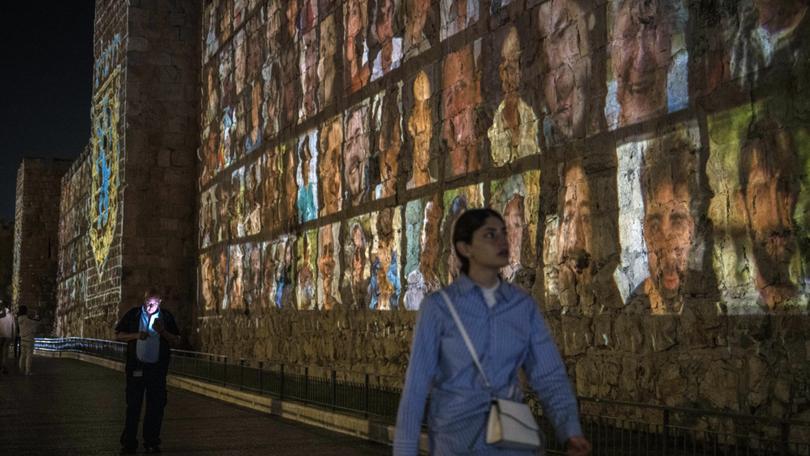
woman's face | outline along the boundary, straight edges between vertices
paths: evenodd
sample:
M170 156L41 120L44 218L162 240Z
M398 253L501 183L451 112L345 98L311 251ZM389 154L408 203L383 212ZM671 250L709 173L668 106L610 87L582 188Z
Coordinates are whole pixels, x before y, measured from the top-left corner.
M461 251L469 260L471 267L491 268L497 270L509 264L509 247L506 226L500 219L491 216L487 218L484 224L473 233L472 242L468 244L461 242L467 247Z

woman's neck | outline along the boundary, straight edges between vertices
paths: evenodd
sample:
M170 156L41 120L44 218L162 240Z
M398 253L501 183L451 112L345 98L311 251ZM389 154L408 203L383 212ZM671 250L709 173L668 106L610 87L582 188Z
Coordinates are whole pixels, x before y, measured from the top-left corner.
M491 288L495 286L499 283L500 278L498 274L499 270L485 267L477 267L471 264L467 275L472 281L481 287L486 288Z

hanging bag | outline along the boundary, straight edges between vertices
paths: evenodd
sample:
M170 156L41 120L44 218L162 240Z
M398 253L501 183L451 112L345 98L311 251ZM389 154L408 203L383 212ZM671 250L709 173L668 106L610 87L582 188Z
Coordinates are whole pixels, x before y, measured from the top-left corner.
M523 402L497 398L492 398L487 424L486 443L497 447L510 449L531 450L542 449L544 446L539 427L528 405ZM452 302L444 290L440 291L461 334L467 348L488 389L493 389L481 365L476 351L460 319Z

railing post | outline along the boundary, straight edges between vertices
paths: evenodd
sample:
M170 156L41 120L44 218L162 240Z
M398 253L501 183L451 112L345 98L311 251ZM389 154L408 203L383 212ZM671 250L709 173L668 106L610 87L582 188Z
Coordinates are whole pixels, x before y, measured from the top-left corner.
M227 374L228 360L227 356L224 356L223 359L224 359L223 378L223 386L227 386Z
M331 371L332 403L332 410L334 411L336 408L336 397L337 393L336 380L336 372L334 369Z
M364 416L367 418L369 415L369 394L370 376L366 372L364 380L364 404L363 408L364 412Z
M307 402L309 398L308 393L308 367L304 367L304 398Z
M240 364L239 385L239 391L243 390L244 378L244 365L245 361L244 359L240 359Z
M670 418L669 413L669 409L664 409L663 414L663 440L662 453L661 451L662 456L666 456L668 452L669 430Z
M259 394L263 394L264 390L263 385L263 362L259 360L258 366L259 386Z
M788 456L789 454L790 423L787 421L783 421L781 424L781 441L780 456Z
M280 384L279 399L282 400L284 399L285 379L285 367L283 363L280 366Z
M208 363L207 372L207 376L206 380L210 382L212 381L211 373L212 371L212 357L211 355L207 355Z

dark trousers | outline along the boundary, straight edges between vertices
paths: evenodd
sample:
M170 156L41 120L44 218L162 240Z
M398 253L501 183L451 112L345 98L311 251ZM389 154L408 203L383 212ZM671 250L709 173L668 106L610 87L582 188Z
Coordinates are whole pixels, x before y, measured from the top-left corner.
M160 433L167 396L166 383L167 369L163 367L146 365L141 368L143 374L139 377L134 375L136 371L127 369L126 376L126 418L125 427L121 436L121 445L127 448L137 448L138 444L137 436L138 426L145 394L146 407L143 426L143 440L145 446L155 446L160 444Z

